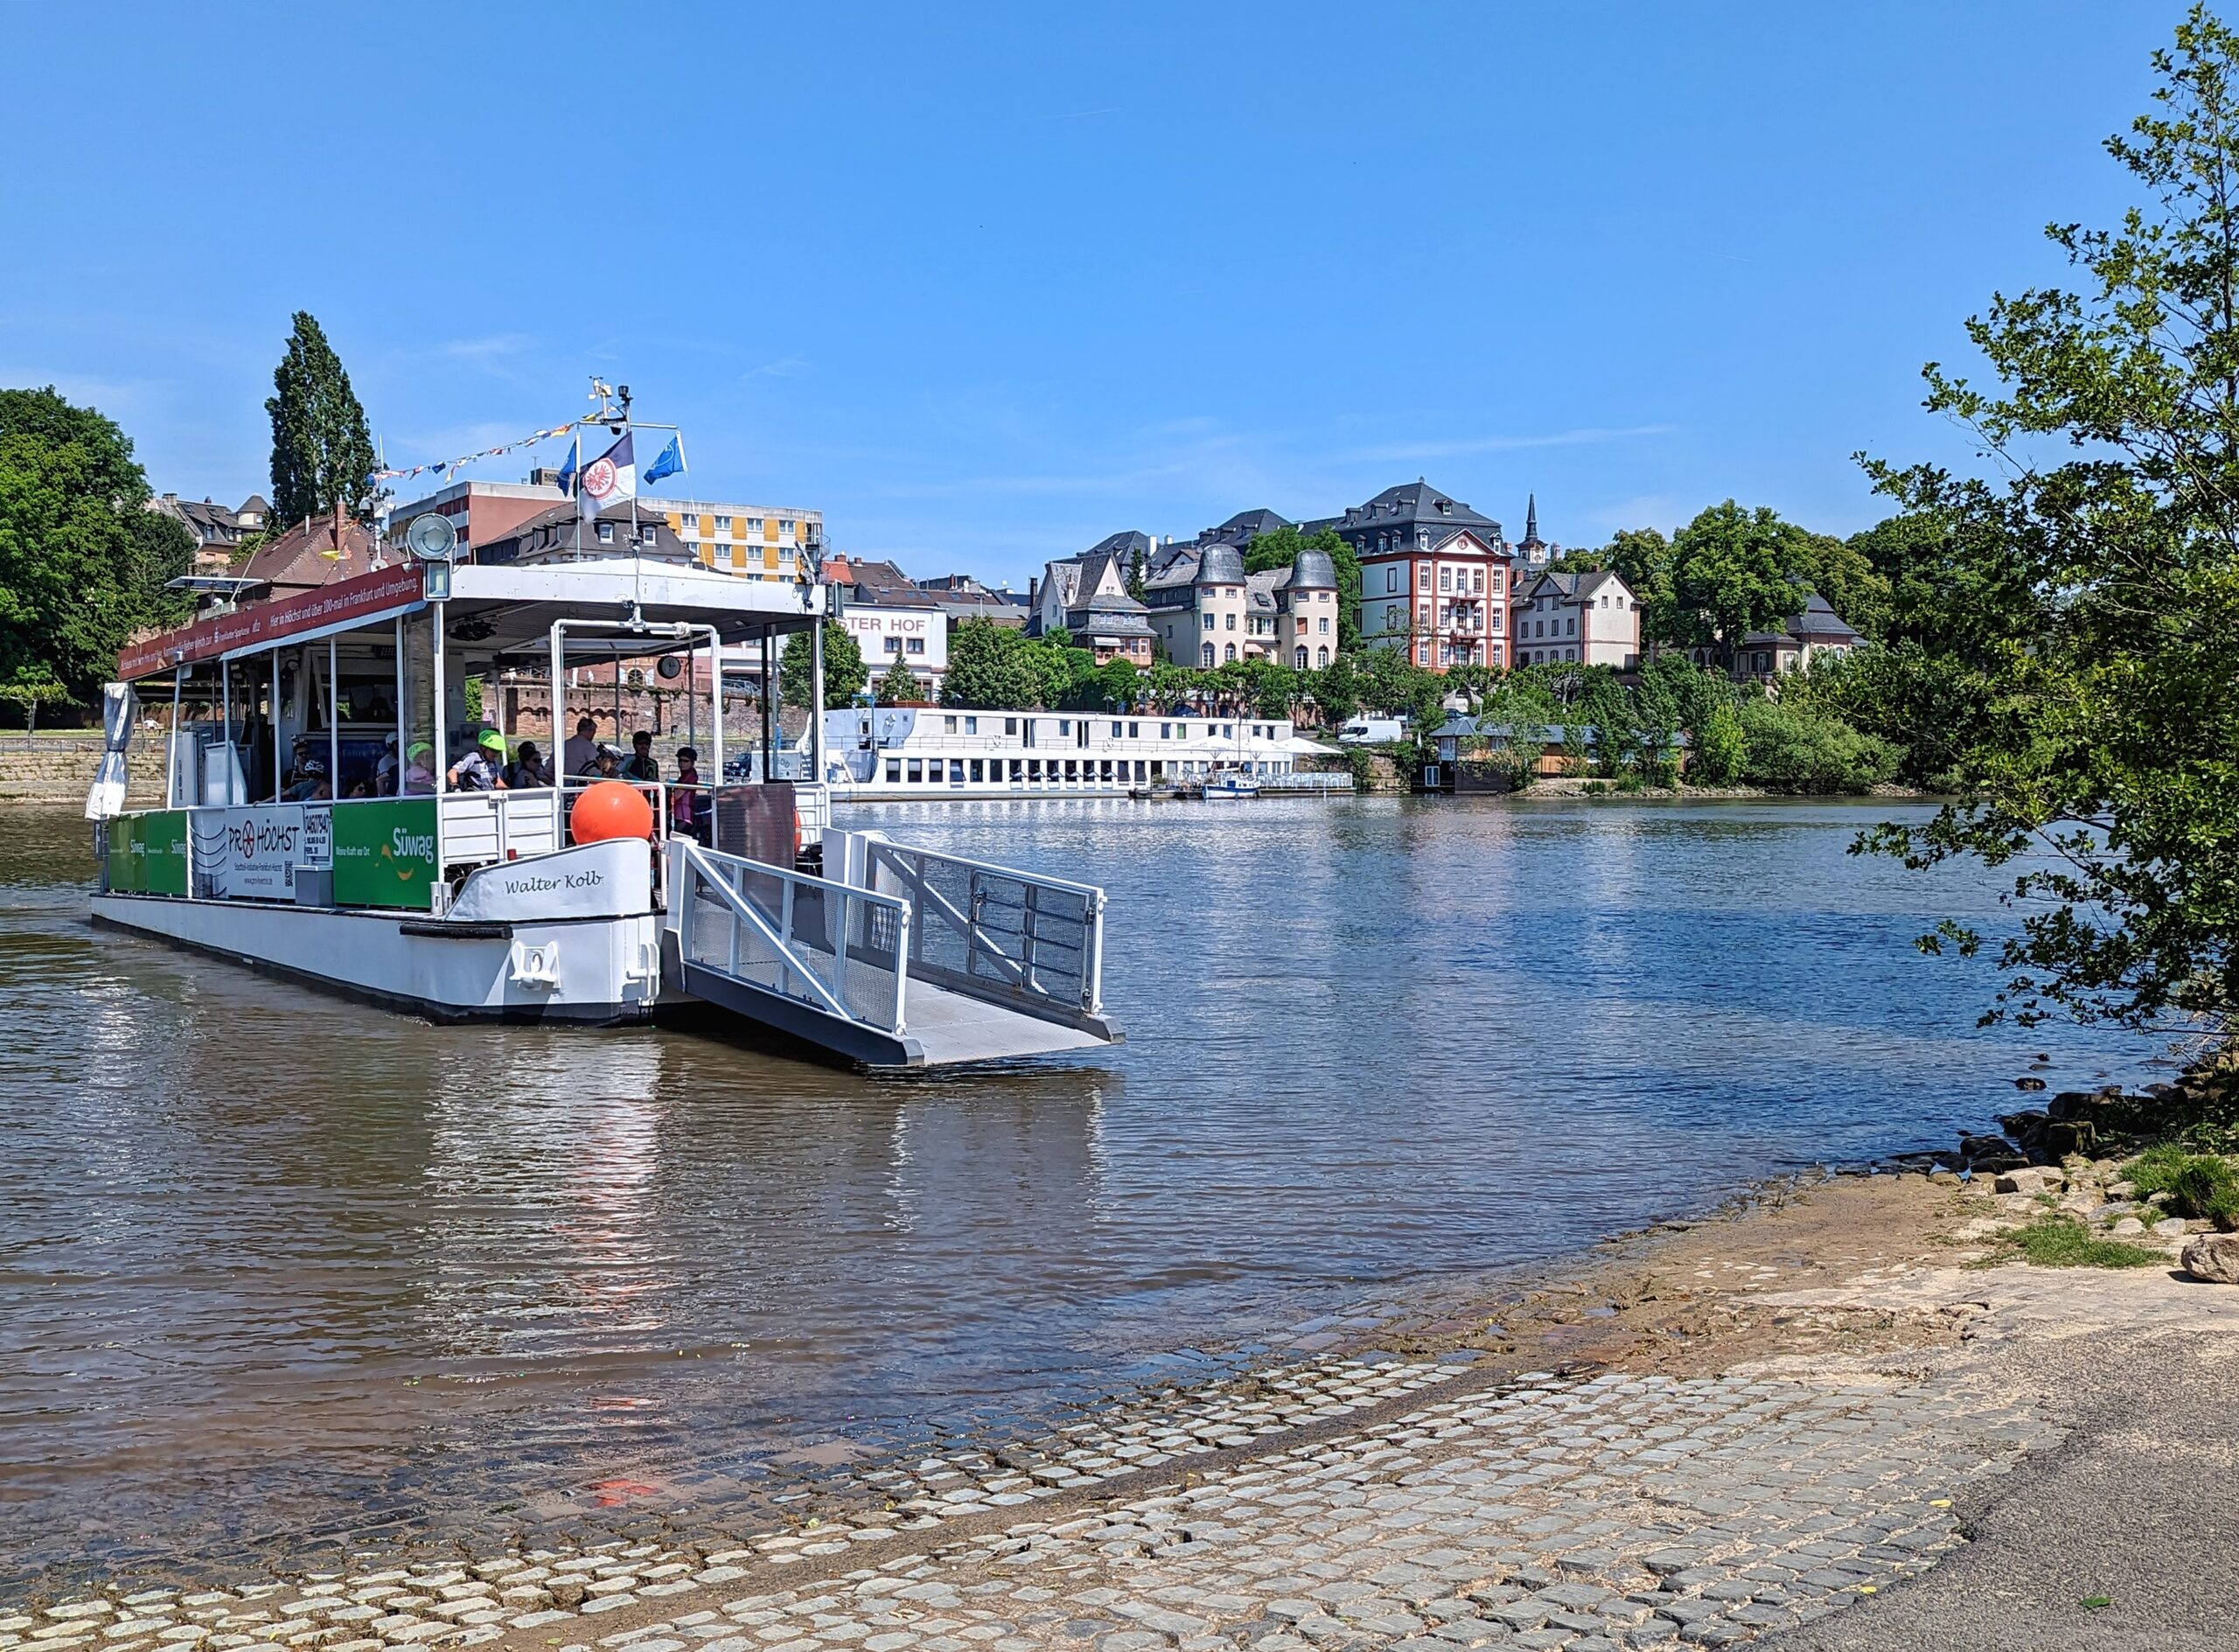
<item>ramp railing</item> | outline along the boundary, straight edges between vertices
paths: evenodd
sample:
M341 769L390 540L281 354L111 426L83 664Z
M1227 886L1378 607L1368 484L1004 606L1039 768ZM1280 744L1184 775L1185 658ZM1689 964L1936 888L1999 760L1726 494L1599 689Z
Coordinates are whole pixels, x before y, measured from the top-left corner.
M905 997L911 929L911 906L904 900L705 848L673 837L672 923L682 962L724 974L826 1014L898 1035L905 1030Z
M1077 1023L1100 1019L1105 895L1100 889L871 838L865 840L867 883L882 893L906 896L917 919L907 938L907 969L921 979L1049 1019Z

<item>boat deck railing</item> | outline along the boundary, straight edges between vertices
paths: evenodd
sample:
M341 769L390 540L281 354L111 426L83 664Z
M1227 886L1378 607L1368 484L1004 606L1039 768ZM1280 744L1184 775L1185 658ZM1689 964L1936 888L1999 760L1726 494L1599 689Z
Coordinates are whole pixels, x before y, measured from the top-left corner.
M1291 772L1252 777L1256 784L1263 791L1291 791L1315 794L1331 792L1350 793L1356 790L1356 784L1350 773L1310 772Z
M1097 888L889 841L873 833L861 838L865 881L875 889L907 898L917 914L909 936L909 969L912 974L984 1000L1029 1010L1042 1018L1078 1022L1100 1019L1105 895Z
M905 1031L912 909L909 901L701 847L685 840L672 840L671 920L682 962L752 985L808 1009L897 1035Z

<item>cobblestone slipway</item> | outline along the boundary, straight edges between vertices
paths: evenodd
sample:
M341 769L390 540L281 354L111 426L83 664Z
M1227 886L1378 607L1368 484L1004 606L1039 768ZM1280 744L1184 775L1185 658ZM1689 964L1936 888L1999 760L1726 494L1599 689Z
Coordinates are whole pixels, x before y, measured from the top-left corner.
M1652 1368L1506 1374L1469 1355L1328 1356L1216 1383L1082 1423L1035 1446L968 1451L862 1471L880 1496L723 1550L610 1544L575 1554L534 1549L466 1564L421 1564L212 1591L113 1593L0 1618L0 1652L226 1652L271 1643L350 1652L487 1644L591 1652L978 1652L1347 1649L1391 1646L1606 1649L1720 1647L1832 1615L1931 1567L1963 1541L1957 1509L2062 1432L2005 1360L1954 1335L1996 1296L1953 1270L1866 1271L1830 1291L1780 1293L1754 1260L1724 1264L1757 1282L1757 1307L1789 1316L1906 1318L1944 1328L1909 1350L1791 1352L1705 1375Z

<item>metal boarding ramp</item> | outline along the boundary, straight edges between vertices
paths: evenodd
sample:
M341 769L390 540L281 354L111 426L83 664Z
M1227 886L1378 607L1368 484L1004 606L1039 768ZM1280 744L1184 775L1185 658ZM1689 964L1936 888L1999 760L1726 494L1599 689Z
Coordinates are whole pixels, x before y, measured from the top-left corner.
M824 878L671 839L666 920L685 993L871 1067L920 1067L1061 1053L1122 1042L1100 1001L1105 897L1102 889L893 843L876 833L826 833Z

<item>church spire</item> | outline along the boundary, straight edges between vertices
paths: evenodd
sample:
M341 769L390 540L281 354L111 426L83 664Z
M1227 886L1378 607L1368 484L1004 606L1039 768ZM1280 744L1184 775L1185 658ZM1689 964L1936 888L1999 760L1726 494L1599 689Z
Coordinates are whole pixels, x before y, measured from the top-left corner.
M1524 543L1527 545L1535 545L1540 542L1536 518L1536 493L1528 495L1526 527Z

